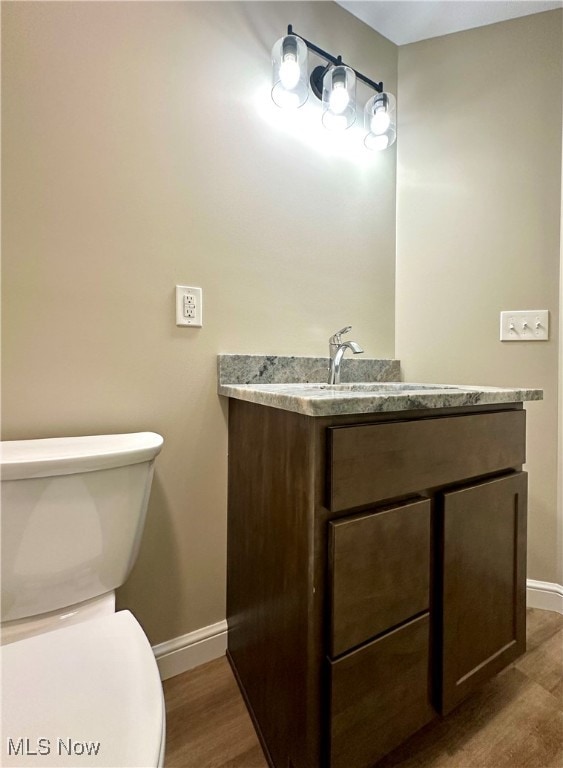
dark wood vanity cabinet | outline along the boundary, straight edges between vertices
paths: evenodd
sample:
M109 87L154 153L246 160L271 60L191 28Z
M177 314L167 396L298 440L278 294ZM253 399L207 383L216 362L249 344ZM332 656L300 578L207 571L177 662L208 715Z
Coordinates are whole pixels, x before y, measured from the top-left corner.
M521 404L350 416L312 417L231 399L229 417L228 603L228 655L270 764L276 768L368 768L435 717L447 713L478 686L525 650L525 597L526 475L521 471L525 456L525 414Z

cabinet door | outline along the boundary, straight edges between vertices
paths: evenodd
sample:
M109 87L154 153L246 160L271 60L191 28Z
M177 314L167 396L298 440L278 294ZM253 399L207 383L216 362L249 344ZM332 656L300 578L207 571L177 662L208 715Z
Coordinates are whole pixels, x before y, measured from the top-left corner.
M525 650L526 511L527 505L527 473L519 472L443 494L442 569L441 579L443 616L441 629L442 643L442 688L441 693L442 713L447 713L480 684L497 673Z

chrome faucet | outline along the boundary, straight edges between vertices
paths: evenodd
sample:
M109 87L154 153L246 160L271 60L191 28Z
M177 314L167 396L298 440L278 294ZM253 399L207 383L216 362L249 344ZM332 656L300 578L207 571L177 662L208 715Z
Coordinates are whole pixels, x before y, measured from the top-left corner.
M363 353L364 350L355 342L351 341L342 342L341 336L351 330L352 326L346 326L331 336L329 340L329 354L330 360L329 369L328 384L340 384L340 372L342 360L347 349L350 349L355 354Z

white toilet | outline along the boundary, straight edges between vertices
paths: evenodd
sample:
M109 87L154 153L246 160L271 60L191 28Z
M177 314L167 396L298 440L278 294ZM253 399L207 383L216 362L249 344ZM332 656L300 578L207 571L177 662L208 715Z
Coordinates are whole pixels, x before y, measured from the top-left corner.
M145 519L155 460L163 444L162 436L150 432L129 434L0 442L1 482L2 574L1 632L2 692L2 766L93 766L109 768L153 768L164 764L165 718L162 688L154 654L143 631L129 610L115 612L114 590L126 581L137 555Z

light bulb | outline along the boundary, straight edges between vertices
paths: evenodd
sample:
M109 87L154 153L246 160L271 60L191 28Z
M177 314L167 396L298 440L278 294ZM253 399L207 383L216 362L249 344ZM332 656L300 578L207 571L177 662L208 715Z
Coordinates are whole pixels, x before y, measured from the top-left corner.
M364 142L366 147L369 149L377 151L381 151L385 149L389 146L390 141L388 135L380 135L368 134Z
M356 76L354 70L344 65L338 65L331 68L327 68L323 77L322 103L323 107L323 113L322 120L325 127L330 130L340 131L348 129L356 120Z
M376 136L374 143L374 148L377 150L383 150L387 148L389 144L389 137L386 135Z
M370 122L370 129L373 134L377 135L384 134L390 126L390 117L386 109L384 107L376 108L375 112L373 115Z
M280 89L276 96L276 104L283 109L293 110L298 108L302 105L298 94L289 90L284 89Z
M284 88L288 90L291 90L295 88L299 81L301 72L297 61L295 55L291 54L287 54L282 61L279 71L280 80Z
M350 99L349 95L344 82L335 82L329 97L329 107L331 112L336 115L342 114L346 109L349 103Z
M323 115L322 120L324 127L329 130L336 131L345 131L348 127L348 122L346 116L342 115L337 115L333 114L329 109Z

